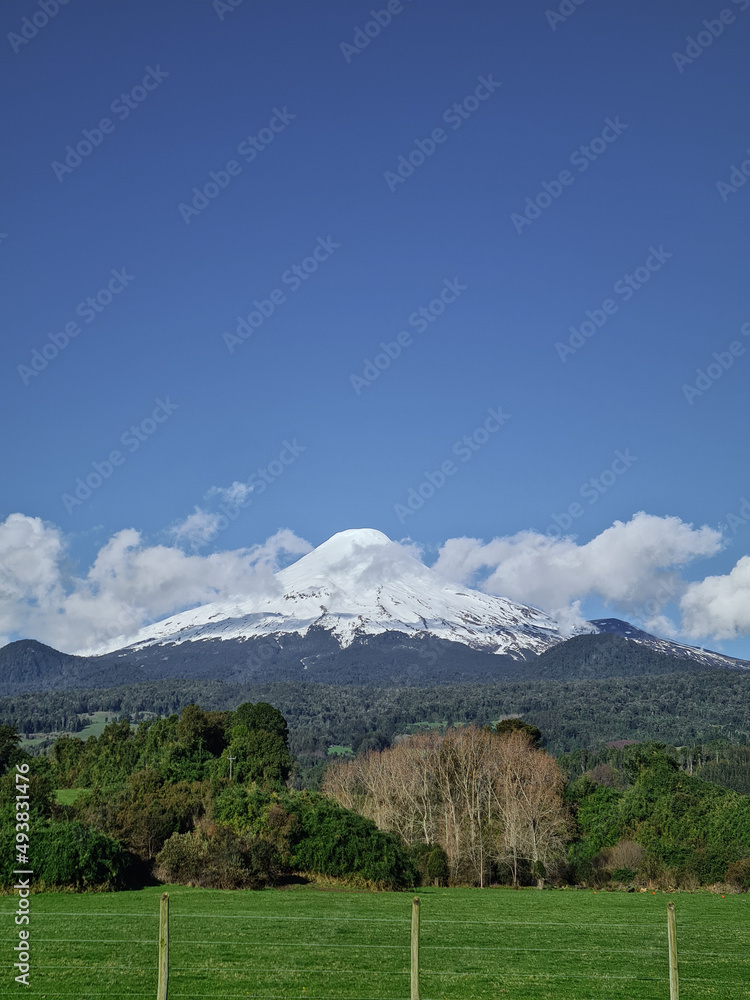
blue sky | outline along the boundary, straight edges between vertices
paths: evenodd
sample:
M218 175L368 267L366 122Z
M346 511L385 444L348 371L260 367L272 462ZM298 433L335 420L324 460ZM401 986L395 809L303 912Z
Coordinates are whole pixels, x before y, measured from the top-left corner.
M750 516L747 439L750 308L747 277L750 135L746 107L750 2L489 2L288 2L44 1L7 0L1 14L5 202L0 219L4 322L2 384L4 472L0 516L5 521L6 609L1 635L56 639L50 621L68 614L70 594L104 598L102 578L89 575L98 553L131 528L125 551L179 548L191 559L258 551L282 528L315 545L343 527L370 526L420 544L429 563L448 539L476 539L478 583L498 572L486 543L504 537L575 561L582 548L640 511L660 520L629 528L638 568L611 560L610 573L629 576L627 594L600 584L608 565L605 545L575 586L547 596L551 606L579 601L586 616L617 615L677 628L676 634L750 658ZM198 599L176 588L167 603L133 612L142 621ZM231 490L245 505L221 531L216 519ZM501 573L508 596L532 601L538 591ZM110 564L109 579L133 569ZM305 547L290 541L281 560Z

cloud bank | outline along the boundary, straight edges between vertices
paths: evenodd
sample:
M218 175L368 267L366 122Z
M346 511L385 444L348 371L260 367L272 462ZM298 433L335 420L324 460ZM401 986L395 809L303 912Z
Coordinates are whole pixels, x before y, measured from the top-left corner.
M0 523L0 645L19 637L32 637L67 652L79 652L121 638L123 646L142 626L203 603L257 593L276 594L279 586L274 576L281 563L308 553L313 547L289 529L280 530L264 543L245 548L200 555L195 552L196 540L210 541L218 532L212 513L198 508L170 532L178 545L149 545L133 527L116 532L100 549L88 570L77 574L70 565L67 542L59 527L17 512ZM660 517L640 512L627 522L618 521L584 545L571 538L554 539L531 530L485 542L470 537L446 540L433 567L444 579L542 608L570 626L581 621L580 601L594 597L634 623L659 634L696 639L730 639L750 633L750 556L743 556L729 573L689 583L680 572L695 560L713 557L723 547L722 533L706 526L696 527L675 517ZM247 497L235 484L220 495L236 504ZM665 616L667 606L678 607L683 619L677 624ZM405 558L420 554L413 543L401 543Z
M66 543L59 528L23 514L12 514L0 526L0 645L14 636L32 637L67 652L83 651L120 636L125 640L144 625L184 609L220 599L259 593L274 593L277 587L274 575L282 554L302 556L312 547L289 530L281 530L261 545L206 555L187 554L177 546L147 545L139 532L131 528L119 531L100 549L85 576L72 573L68 564Z
M637 618L644 627L670 629L670 624L659 611L683 592L687 586L678 570L695 559L713 556L722 548L722 533L706 526L695 528L676 517L660 517L639 512L627 523L618 521L587 543L579 544L571 537L555 539L535 531L524 531L487 542L470 538L451 539L444 544L434 567L442 576L485 591L539 607L549 612L573 614L576 602L595 596L625 615Z
M690 584L681 600L684 632L690 637L697 638L708 636L718 639L733 639L750 633L750 556L744 556L736 564L729 574L718 576L710 576L701 581Z

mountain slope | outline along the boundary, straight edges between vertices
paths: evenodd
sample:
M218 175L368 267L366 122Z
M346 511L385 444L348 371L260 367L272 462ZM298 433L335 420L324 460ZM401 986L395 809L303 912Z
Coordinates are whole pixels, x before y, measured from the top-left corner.
M750 662L705 649L663 639L641 630L625 621L610 618L594 620L590 623L600 633L615 635L648 647L655 652L669 656L689 659L705 666L726 667L737 669L750 669Z
M106 656L91 658L63 653L34 640L19 640L0 648L0 695L10 695L20 693L88 687L103 687L118 684L129 684L149 679L138 666L126 660Z
M312 628L325 630L335 637L341 648L348 648L357 638L395 632L415 637L427 634L436 639L458 642L475 649L521 657L543 651L575 634L596 631L591 625L569 630L541 611L473 590L452 586L384 534L371 528L342 531L275 576L276 593L213 603L171 617L141 630L128 645L137 649L158 642L182 643L207 639L238 639L294 633L305 636ZM122 638L102 647L86 651L86 655L99 655L124 646Z
M218 680L234 683L306 682L392 686L549 679L601 678L693 670L696 666L748 670L748 662L658 638L617 619L603 619L569 630L539 610L447 583L402 546L375 530L343 531L273 577L268 593L205 605L143 628L128 644L123 638L103 648L73 657L28 639L0 649L0 694L108 686L163 679Z

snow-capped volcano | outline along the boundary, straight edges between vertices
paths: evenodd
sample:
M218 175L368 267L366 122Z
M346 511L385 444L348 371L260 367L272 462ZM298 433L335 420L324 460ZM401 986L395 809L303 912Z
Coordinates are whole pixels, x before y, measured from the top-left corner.
M159 643L178 643L206 639L239 639L293 633L304 636L312 628L328 630L344 649L357 638L393 632L439 638L495 653L538 654L573 635L597 630L593 625L570 631L539 610L469 589L451 586L402 546L379 531L365 528L341 531L273 577L273 592L213 603L181 613L142 629L127 645L132 650ZM96 655L123 648L123 637L87 654Z

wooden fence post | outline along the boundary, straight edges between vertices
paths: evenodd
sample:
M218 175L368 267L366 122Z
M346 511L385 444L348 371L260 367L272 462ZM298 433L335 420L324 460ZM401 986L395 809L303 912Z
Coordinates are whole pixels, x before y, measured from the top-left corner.
M168 893L163 893L161 897L160 908L159 943L158 977L157 1000L168 1000L169 952L169 898Z
M411 945L411 1000L420 1000L419 965L420 925L420 901L418 897L414 897L412 904Z
M679 1000L679 985L676 936L675 906L673 902L668 902L668 932L669 954L670 996L670 1000Z

